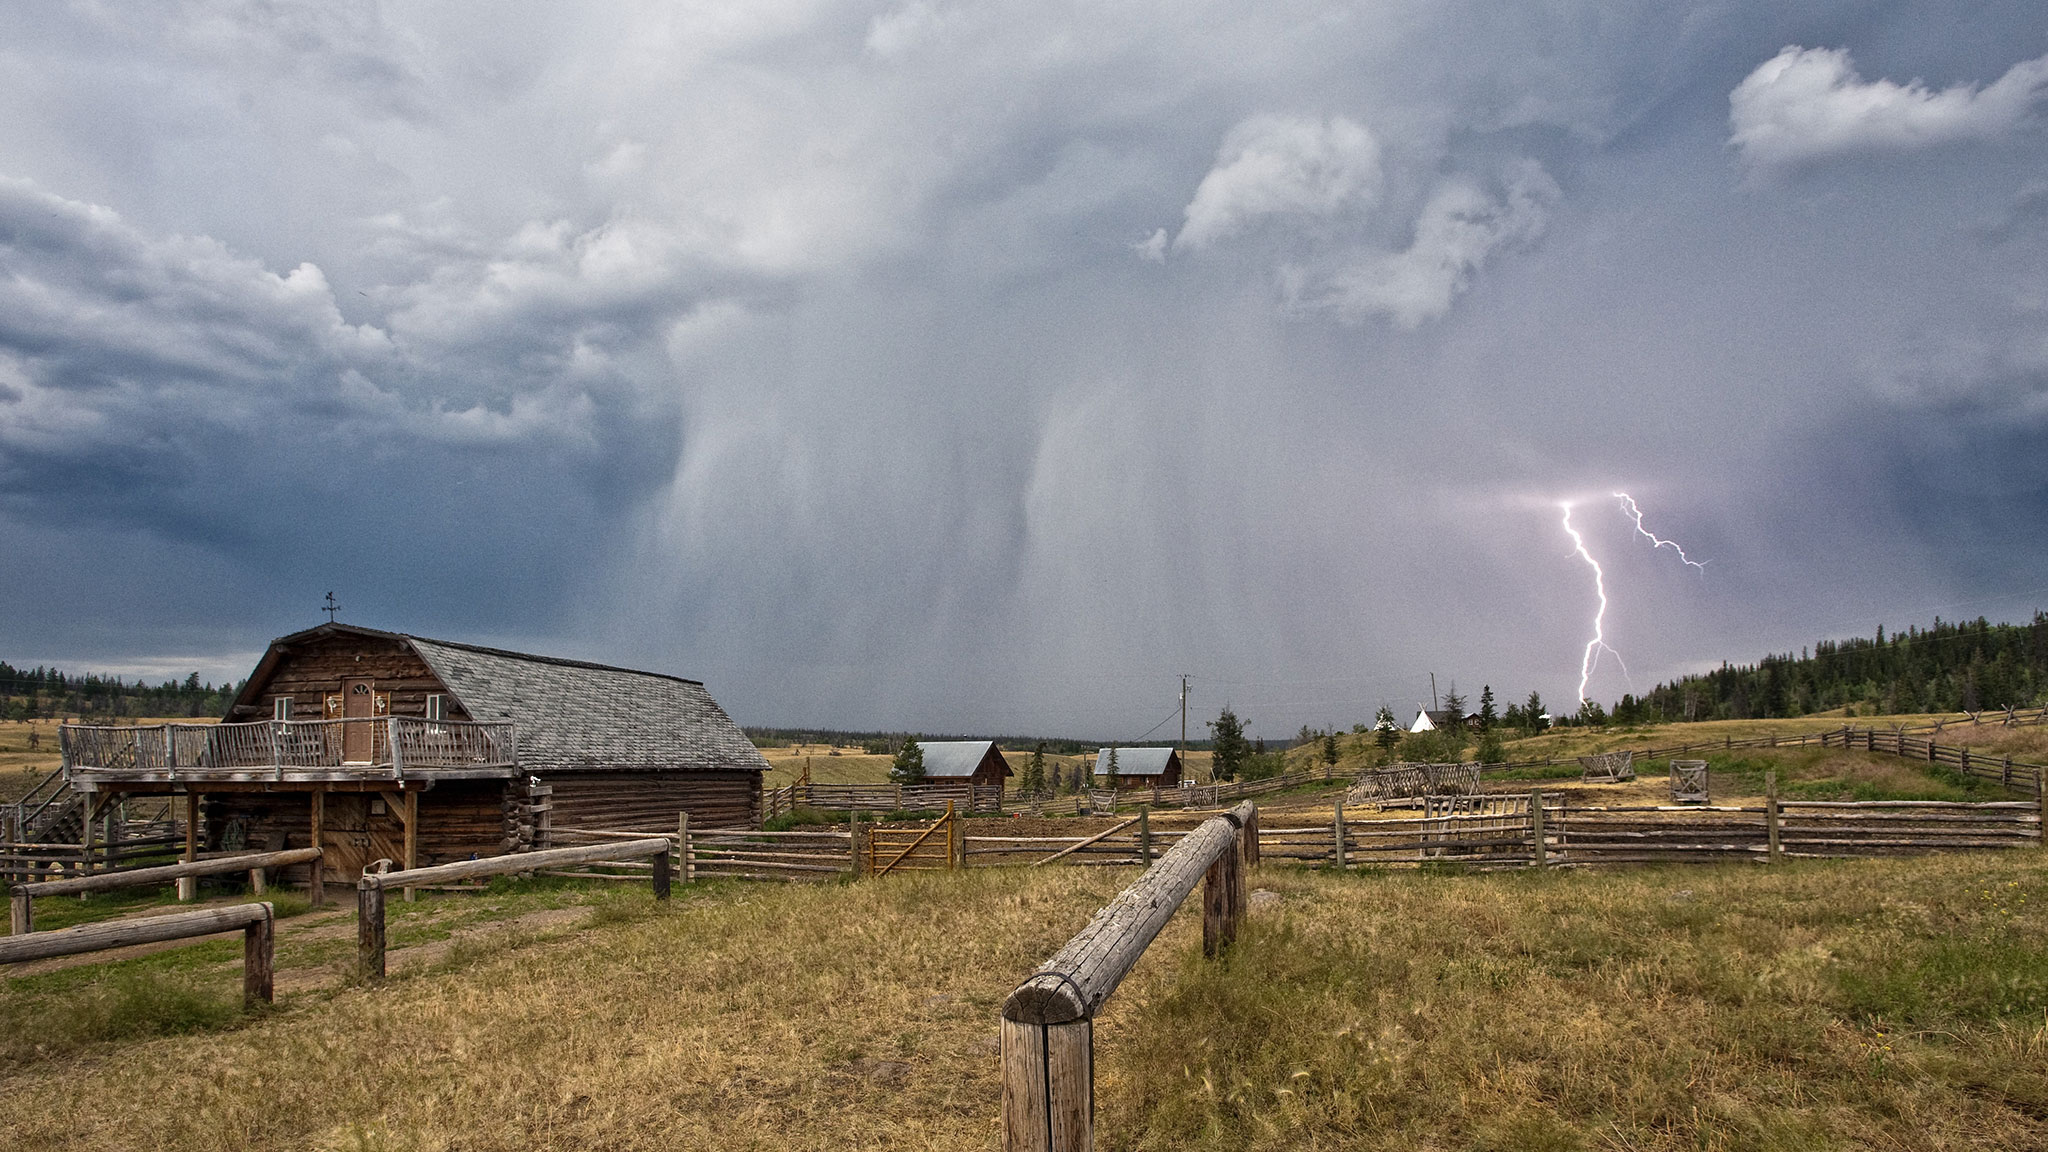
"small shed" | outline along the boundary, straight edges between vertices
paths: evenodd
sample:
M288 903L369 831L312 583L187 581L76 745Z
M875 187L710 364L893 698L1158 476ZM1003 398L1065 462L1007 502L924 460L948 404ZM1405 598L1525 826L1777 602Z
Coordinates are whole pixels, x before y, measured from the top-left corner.
M992 741L918 741L923 754L924 771L928 782L938 784L970 784L1000 788L1013 773L1002 753Z
M1178 751L1171 747L1122 747L1116 749L1117 767L1116 787L1124 788L1179 787L1182 781L1182 763ZM1107 783L1111 748L1100 748L1094 770L1096 777Z

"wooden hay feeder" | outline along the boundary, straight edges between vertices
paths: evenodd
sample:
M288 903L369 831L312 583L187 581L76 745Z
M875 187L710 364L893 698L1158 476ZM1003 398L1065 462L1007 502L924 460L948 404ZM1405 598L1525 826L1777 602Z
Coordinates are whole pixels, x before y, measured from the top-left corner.
M1703 760L1675 760L1670 761L1670 778L1671 800L1675 803L1710 803L1709 788L1709 771L1707 762Z
M1636 776L1632 750L1579 757L1583 783L1618 783L1635 780Z

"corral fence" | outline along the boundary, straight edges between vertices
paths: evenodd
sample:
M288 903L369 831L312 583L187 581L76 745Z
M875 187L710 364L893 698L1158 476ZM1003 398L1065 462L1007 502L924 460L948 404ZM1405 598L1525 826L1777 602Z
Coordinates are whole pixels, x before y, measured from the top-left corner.
M1382 809L1389 807L1411 807L1428 797L1473 795L1479 791L1481 766L1475 763L1401 763L1360 773L1347 792L1346 802Z
M33 932L33 900L38 897L84 894L181 882L197 877L247 873L252 894L259 896L265 894L267 872L299 864L319 862L325 853L318 847L271 852L223 856L157 867L139 868L57 880L16 883L10 886L10 935L21 935Z
M1004 810L1005 791L1000 786L967 784L817 783L800 782L763 792L763 822L769 821L802 807L825 811L856 812L918 812L951 808L961 813L998 813Z
M273 1000L274 944L274 909L270 903L264 902L83 925L52 931L27 933L0 939L0 964L16 963L174 940L192 939L241 930L244 940L244 1006Z

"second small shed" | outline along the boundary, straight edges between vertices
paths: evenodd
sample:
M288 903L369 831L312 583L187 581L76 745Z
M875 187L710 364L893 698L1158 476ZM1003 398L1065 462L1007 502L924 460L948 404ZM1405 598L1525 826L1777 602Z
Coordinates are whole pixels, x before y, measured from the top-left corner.
M1182 780L1182 762L1177 750L1171 747L1130 747L1115 749L1117 763L1116 788L1178 787ZM1111 748L1101 748L1094 768L1096 777L1107 786Z

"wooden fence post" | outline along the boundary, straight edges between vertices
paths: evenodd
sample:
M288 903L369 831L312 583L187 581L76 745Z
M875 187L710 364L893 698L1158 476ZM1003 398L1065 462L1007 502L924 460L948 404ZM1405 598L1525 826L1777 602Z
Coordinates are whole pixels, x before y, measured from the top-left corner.
M1259 867L1261 863L1258 814L1256 807L1251 807L1244 815L1239 837L1239 853L1243 868L1248 869Z
M658 901L667 901L671 895L671 851L664 850L653 857L652 885L654 898Z
M679 811L677 827L677 851L682 882L686 884L692 883L695 879L694 858L691 843L688 811Z
M358 973L364 980L381 980L385 975L385 958L386 946L384 893L380 883L371 877L365 876L358 883Z
M264 868L253 868L248 871L248 877L251 894L259 897L266 894L266 877Z
M1245 900L1241 851L1227 851L1220 854L1205 874L1203 900L1203 950L1206 957L1216 957L1235 940Z
M263 917L250 922L244 929L244 1007L251 1007L257 1001L273 1003L274 941L274 908L265 902Z
M1336 869L1340 872L1346 870L1348 866L1343 798L1339 797L1334 801L1333 835L1333 857Z
M2048 773L2038 766L2034 771L2036 790L2037 814L2037 847L2048 848Z
M1149 807L1142 807L1139 814L1139 842L1141 865L1149 868L1154 857L1152 836L1149 821Z
M1004 1019L1001 1023L1001 1110L1003 1134L1002 1152L1087 1152L1093 1148L1093 1116L1092 1020L1085 1018L1067 1023L1041 1024Z
M1530 793L1529 802L1533 848L1532 857L1534 867L1541 868L1547 866L1547 848L1544 822L1543 795L1540 789Z
M10 935L25 935L33 930L33 897L26 891L14 890L10 896Z
M1766 823L1768 860L1774 863L1781 859L1780 831L1780 813L1775 769L1767 771Z
M406 788L403 794L402 804L404 825L403 836L403 869L410 870L418 867L417 848L418 844L419 794L417 790ZM403 892L404 902L415 902L417 898L417 888L408 885Z

